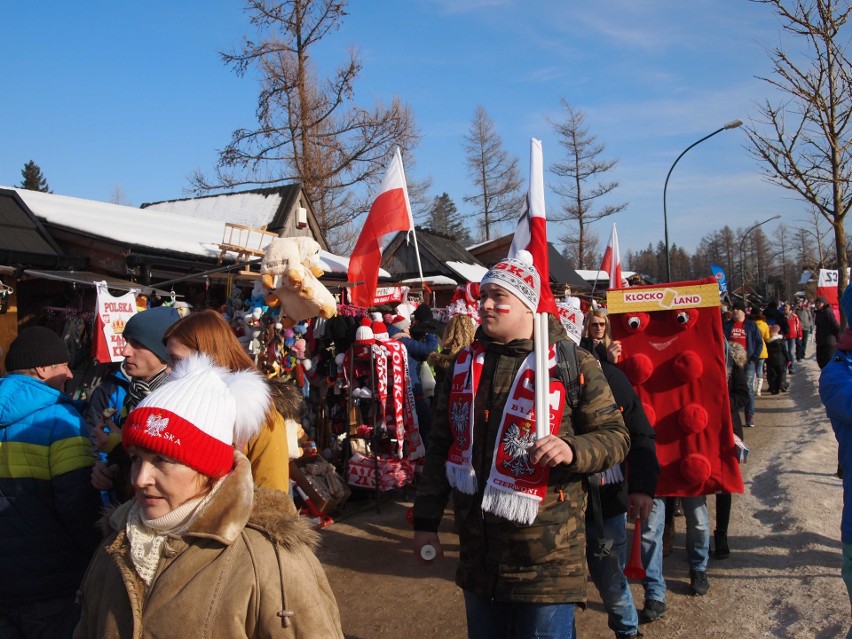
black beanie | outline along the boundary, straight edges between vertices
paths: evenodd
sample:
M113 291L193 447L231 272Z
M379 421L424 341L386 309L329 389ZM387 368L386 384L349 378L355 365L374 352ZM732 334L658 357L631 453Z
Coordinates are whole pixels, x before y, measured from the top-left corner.
M6 372L30 369L38 367L67 363L70 359L69 352L64 341L53 331L45 327L36 326L23 329L10 345L5 361Z
M434 318L431 310L428 304L423 304L419 305L412 314L413 318L421 322L432 321Z
M181 318L177 311L172 306L159 306L134 314L127 322L123 334L125 340L133 339L144 347L152 352L164 363L168 362L169 356L163 341L165 332L176 322Z

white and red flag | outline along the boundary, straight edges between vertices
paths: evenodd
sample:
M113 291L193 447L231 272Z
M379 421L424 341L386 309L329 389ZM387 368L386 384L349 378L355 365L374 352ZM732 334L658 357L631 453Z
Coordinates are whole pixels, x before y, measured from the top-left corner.
M540 140L532 138L531 145L530 184L523 211L518 223L509 252L509 257L515 257L520 250L528 250L533 255L533 263L540 276L541 290L537 312L542 313L559 314L550 286L550 281L544 188L542 147Z
M603 259L600 267L600 271L604 271L608 273L609 277L609 289L617 289L624 288L626 284L623 279L622 272L619 246L616 228L616 224L613 223L612 231L609 243L604 253Z
M353 283L350 293L351 305L367 308L373 305L376 291L383 247L389 234L401 231L413 231L414 226L400 150L397 148L380 185L378 193L371 207L350 259L347 274L349 283Z

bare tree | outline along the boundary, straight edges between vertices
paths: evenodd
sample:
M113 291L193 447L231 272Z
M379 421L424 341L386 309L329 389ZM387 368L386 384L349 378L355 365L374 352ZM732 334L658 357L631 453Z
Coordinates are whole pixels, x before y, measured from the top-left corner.
M616 166L618 160L603 160L599 158L605 149L604 144L598 144L595 136L591 135L585 125L585 115L574 108L563 98L561 101L566 113L564 119L558 122L551 121L565 155L563 160L552 165L550 169L561 181L551 188L563 198L562 214L548 216L552 222L573 221L577 226L577 236L567 234L559 238L564 245L574 245L578 268L596 268L592 261L594 250L589 250L587 239L589 224L626 209L626 203L594 207L598 199L611 193L619 184L615 181L603 181L605 175Z
M332 247L337 245L335 232L346 228L367 206L365 186L380 180L393 147L398 145L405 151L410 150L419 139L411 109L397 98L369 109L354 105L354 82L362 67L356 51L328 78L320 79L312 62L313 51L326 35L337 29L347 14L343 0L246 0L247 12L257 32L256 40L245 38L239 51L221 53L222 60L242 76L254 69L262 79L257 109L257 125L254 129L241 128L234 131L230 143L220 151L214 178L209 179L199 172L190 177L192 187L198 192L249 185L274 185L299 180L315 210L321 230Z
M852 173L849 127L852 114L852 68L846 54L847 38L840 35L852 11L849 0L752 0L770 6L782 20L784 30L807 45L807 53L799 63L780 47L769 51L775 75L765 81L788 95L789 99L775 106L768 101L758 106L763 122L746 127L752 154L765 166L764 173L769 181L794 192L816 209L833 226L838 272L838 290L840 295L847 284L846 269L848 263L844 222L851 203L850 192Z
M602 254L600 250L600 238L595 230L588 228L583 234L583 239L582 250L579 236L569 235L560 238L559 240L563 247L562 253L572 268L583 269L598 269L601 264ZM585 262L581 261L585 257Z
M520 188L522 183L518 169L518 159L512 157L503 149L502 141L484 107L480 105L476 107L470 129L464 137L463 147L466 154L469 175L473 180L477 190L476 194L464 197L465 202L473 204L477 209L474 214L485 241L492 239L492 229L495 225L519 218L523 197Z
M114 204L121 205L130 206L131 204L127 197L125 192L121 185L117 184L111 192L110 199L109 201Z

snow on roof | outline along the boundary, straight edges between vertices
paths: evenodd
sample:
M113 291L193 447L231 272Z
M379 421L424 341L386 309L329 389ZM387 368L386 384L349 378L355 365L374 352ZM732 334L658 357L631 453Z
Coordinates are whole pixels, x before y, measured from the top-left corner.
M441 275L434 276L430 276L424 277L422 281L428 284L435 286L456 286L457 282L451 278ZM417 283L421 282L420 277L417 277L401 280L401 283Z
M345 274L348 272L349 258L336 255L324 250L320 250L320 267L325 271L331 273ZM391 274L384 269L379 268L379 277L391 278Z
M266 227L271 223L282 202L281 194L275 193L270 194L248 193L232 193L191 199L166 201L148 205L145 209L163 211L194 218L239 224L256 228Z
M482 278L487 273L488 269L481 265L454 261L445 262L446 266L458 274L468 282L480 282Z
M608 280L609 276L608 272L604 270L598 270L576 269L576 272L580 277L589 282L593 282L597 280ZM637 273L633 271L623 270L621 275L625 279L630 278Z
M132 207L17 188L13 190L19 195L36 217L56 226L60 226L123 243L204 256L217 256L219 252L218 244L223 240L224 222L213 220L192 218L162 211L145 210Z

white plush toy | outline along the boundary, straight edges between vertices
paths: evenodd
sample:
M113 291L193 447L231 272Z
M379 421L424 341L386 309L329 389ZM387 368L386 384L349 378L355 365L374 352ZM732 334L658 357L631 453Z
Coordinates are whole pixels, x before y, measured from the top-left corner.
M316 241L307 237L275 238L267 248L261 263L262 284L271 292L265 299L271 308L281 303L281 321L285 328L291 327L300 321L318 316L327 319L336 315L336 302L329 290L316 279L324 273L319 265L320 247Z

